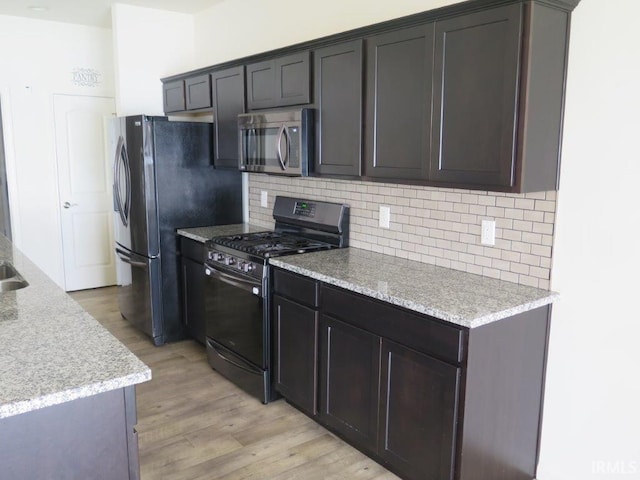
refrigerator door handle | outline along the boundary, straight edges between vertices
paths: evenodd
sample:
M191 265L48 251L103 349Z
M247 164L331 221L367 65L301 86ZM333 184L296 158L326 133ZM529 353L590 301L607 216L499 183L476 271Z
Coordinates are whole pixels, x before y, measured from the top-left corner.
M120 259L121 260L126 263L134 267L146 268L148 265L144 262L139 262L132 260L130 255L129 255L124 251L117 248L116 249L116 253Z
M122 153L122 157L125 170L125 174L126 196L123 207L124 213L124 223L125 227L128 226L130 216L131 202L131 181L130 164L126 147L123 143Z
M121 162L123 158L124 144L124 140L121 135L118 140L114 162L114 197L115 209L119 214L122 223L126 226L127 222L121 197L122 193L120 187Z

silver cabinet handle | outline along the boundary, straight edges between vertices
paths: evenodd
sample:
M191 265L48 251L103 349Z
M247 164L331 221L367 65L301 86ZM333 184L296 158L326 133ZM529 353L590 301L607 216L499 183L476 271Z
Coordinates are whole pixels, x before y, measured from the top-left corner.
M72 207L79 205L75 203L71 203L67 201L68 202L64 202L63 207L63 208L68 209Z

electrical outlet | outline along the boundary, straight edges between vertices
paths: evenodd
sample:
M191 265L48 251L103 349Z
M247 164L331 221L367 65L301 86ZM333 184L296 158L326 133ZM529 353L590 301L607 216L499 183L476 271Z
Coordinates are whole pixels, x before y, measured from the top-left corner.
M266 208L268 207L268 192L266 191L261 191L261 207Z
M380 206L379 209L379 227L389 229L390 227L390 207L386 206Z
M493 220L482 220L481 229L481 244L493 246L495 245L495 234L496 222Z

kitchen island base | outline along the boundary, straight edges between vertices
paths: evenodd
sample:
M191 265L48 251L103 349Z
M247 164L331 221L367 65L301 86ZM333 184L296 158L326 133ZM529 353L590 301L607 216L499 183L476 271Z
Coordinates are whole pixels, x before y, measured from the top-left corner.
M0 420L0 464L2 468L2 478L13 479L47 479L84 480L89 479L112 480L136 480L140 479L139 468L137 434L134 427L137 422L136 415L135 386L129 386L86 397L8 417Z

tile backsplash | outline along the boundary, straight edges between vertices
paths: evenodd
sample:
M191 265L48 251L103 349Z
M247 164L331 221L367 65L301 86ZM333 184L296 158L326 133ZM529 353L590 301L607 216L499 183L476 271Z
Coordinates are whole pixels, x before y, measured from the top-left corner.
M272 209L275 196L281 195L344 203L350 205L350 246L383 253L420 262L437 265L540 288L549 289L556 203L556 191L516 194L456 189L312 178L292 178L249 173L249 222L269 228L273 227ZM495 247L481 244L481 222L486 219L496 221ZM379 209L381 205L391 207L390 229L379 228ZM268 207L261 207L261 191L267 191Z

